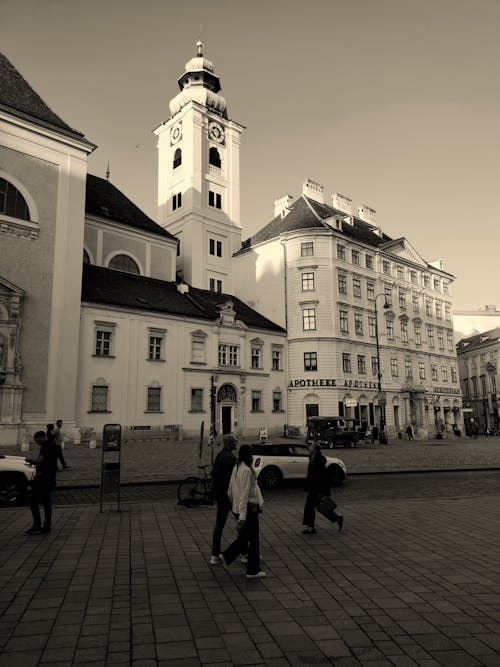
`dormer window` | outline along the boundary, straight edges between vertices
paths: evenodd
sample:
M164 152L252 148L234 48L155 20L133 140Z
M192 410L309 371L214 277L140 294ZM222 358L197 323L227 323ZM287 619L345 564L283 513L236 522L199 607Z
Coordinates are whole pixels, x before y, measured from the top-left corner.
M173 169L175 169L181 165L182 163L182 152L180 148L176 148L174 155L173 164Z

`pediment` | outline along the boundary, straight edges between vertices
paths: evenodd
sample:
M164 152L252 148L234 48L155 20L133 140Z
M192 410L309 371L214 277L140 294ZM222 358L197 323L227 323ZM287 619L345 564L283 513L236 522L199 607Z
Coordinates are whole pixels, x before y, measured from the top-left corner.
M413 263L421 266L427 268L428 264L412 245L408 242L406 238L403 237L393 240L380 247L385 251L396 257L407 260Z

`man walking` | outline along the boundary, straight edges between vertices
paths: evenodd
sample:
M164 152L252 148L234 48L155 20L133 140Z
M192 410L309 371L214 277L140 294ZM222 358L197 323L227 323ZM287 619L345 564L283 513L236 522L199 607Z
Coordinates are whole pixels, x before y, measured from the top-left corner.
M63 421L59 418L56 422L56 427L53 432L57 449L57 457L61 464L63 470L67 470L70 466L66 464L63 453L64 436L64 432L62 430Z
M33 519L33 525L25 533L29 535L40 533L44 534L50 532L52 520L51 493L54 484L57 465L57 450L53 440L49 439L44 431L39 431L34 434L34 441L41 447L37 458L31 457L26 458L27 462L36 466L36 474L31 484L31 488L30 507ZM43 503L45 520L42 527L39 503Z
M213 532L212 543L212 554L210 560L210 564L214 565L220 563L219 556L221 552L221 543L222 533L225 526L231 505L228 495L228 489L233 469L236 463L236 458L234 454L237 444L236 438L230 434L223 435L223 449L219 452L214 461L212 473L212 488L213 496L217 506L216 520Z

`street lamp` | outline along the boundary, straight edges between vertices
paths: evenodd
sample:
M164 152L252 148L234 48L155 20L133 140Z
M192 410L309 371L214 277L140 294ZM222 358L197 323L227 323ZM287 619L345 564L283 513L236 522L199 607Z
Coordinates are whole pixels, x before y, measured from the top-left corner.
M381 382L382 376L380 360L380 349L378 324L377 301L379 297L384 297L384 309L388 309L390 305L387 300L387 297L385 293L380 293L375 296L375 306L374 310L375 314L375 329L376 341L377 363L378 395L379 394L378 398L380 413L379 444L387 444L387 437L385 432L386 416L385 408L386 404L385 400L382 395L382 386Z

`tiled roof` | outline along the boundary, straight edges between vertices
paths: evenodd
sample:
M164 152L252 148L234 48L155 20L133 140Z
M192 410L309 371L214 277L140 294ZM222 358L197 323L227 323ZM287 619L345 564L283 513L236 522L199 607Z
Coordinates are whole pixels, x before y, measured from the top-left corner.
M475 348L478 348L489 343L500 341L500 327L496 327L496 328L461 339L458 344L459 350L465 350L469 351Z
M79 139L84 139L84 134L72 128L53 112L4 55L0 52L0 107L11 114L54 129Z
M151 219L144 213L119 190L107 180L88 174L86 185L86 199L85 208L87 213L96 215L135 228L169 238L176 238Z
M176 283L127 273L93 265L83 264L82 301L122 307L137 310L145 310L185 317L190 317L209 320L217 320L219 316L218 306L230 300L233 302L237 318L249 327L284 332L282 328L261 315L232 295L216 294L209 291L190 287L186 295L179 292Z
M240 253L257 244L275 238L284 233L304 229L327 229L331 227L324 221L334 216L346 216L342 212L326 204L321 204L303 195L290 206L290 211L284 218L276 217L253 236L243 242L242 247L236 254ZM343 232L346 237L376 247L381 246L392 239L384 234L380 237L372 231L369 224L353 216L353 225L343 223Z

